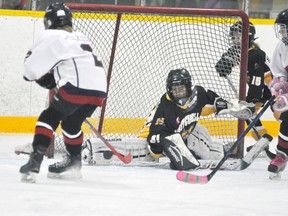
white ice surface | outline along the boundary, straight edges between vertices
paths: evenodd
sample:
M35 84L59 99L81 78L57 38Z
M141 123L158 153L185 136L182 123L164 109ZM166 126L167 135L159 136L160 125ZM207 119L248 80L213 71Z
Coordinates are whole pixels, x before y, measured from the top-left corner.
M19 167L28 161L28 156L24 155L18 156L14 154L14 147L32 140L32 135L0 135L0 171L1 175L0 182L0 216L7 216L103 216L233 216L287 216L288 168L283 172L281 180L269 180L267 169L269 162L268 158L258 158L248 169L241 171L218 171L207 185L194 185L180 182L175 179L176 171L157 168L106 166L92 166L84 165L82 170L83 180L56 180L47 178L47 167L57 159L46 159L42 164L41 171L35 184L20 183ZM209 170L195 172L201 175L208 174ZM270 148L272 152L277 139L275 138ZM251 138L246 138L245 143L252 144Z

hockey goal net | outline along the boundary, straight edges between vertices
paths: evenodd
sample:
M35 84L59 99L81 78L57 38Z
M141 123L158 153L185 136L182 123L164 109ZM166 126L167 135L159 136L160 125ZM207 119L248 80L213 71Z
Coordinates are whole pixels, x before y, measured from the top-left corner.
M193 83L213 90L225 98L235 98L235 93L229 85L226 79L220 77L215 69L215 64L227 50L230 46L229 27L237 21L243 21L241 60L239 66L233 68L230 78L238 92L239 99L245 99L247 54L248 19L244 11L232 10L192 9L122 6L87 4L72 4L67 4L73 12L73 23L75 31L81 31L89 37L98 56L101 57L107 74L108 82L108 97L104 106L96 111L90 120L105 138L137 137L148 115L165 91L165 83L169 70L179 68L186 68L191 72ZM244 123L228 115L217 117L213 115L201 118L199 122L207 128L212 136L220 140L224 143L235 141L244 128ZM55 138L55 150L63 148L61 133L57 132ZM85 140L95 135L84 126ZM237 151L238 156L243 155L243 150L240 146Z

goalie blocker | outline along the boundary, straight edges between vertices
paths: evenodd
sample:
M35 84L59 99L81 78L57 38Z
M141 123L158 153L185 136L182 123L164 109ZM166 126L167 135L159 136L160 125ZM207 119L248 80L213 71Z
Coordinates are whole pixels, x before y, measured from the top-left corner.
M180 134L175 134L162 138L161 139L161 144L164 152L166 156L170 159L171 163L170 164L170 168L176 170L185 170L194 169L200 166L199 162L189 150L185 144Z

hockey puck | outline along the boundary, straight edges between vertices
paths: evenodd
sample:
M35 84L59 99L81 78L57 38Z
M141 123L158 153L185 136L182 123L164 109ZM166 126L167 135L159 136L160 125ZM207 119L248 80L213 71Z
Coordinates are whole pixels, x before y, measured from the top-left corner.
M104 151L103 154L104 159L108 160L112 158L113 154L113 152L109 151Z

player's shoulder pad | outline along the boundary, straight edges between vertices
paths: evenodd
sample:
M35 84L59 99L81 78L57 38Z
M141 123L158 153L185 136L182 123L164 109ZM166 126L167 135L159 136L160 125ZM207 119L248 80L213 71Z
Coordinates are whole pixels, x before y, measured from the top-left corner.
M64 33L65 35L64 31L58 30L53 30L48 29L43 32L42 33L39 37L37 42L40 43L44 42L48 43L52 43L54 41L58 40L63 37Z

